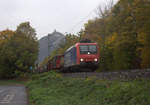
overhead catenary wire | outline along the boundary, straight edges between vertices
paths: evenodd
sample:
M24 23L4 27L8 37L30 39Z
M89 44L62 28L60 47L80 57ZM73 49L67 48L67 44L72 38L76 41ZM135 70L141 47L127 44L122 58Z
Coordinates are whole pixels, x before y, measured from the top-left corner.
M93 12L97 12L98 7L101 6L103 10L104 9L104 7L109 6L110 7L110 6L113 6L118 0L107 0L104 2L104 5L99 5L99 6L97 6L93 10L89 12L89 14L76 24L69 31L70 33L73 33L74 30L75 30L76 27L83 23L88 17L91 16L91 15ZM95 17L96 17L96 14ZM105 6L103 7L103 6Z
M91 16L92 13L96 11L97 8L94 8L93 10L89 12L89 14L76 24L71 28L69 32L72 33L73 33L73 32L77 26L78 26L84 22L89 16Z

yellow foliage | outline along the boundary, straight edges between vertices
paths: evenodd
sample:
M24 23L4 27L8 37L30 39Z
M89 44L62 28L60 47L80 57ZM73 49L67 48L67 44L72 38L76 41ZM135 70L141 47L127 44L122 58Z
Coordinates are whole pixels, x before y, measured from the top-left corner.
M142 68L149 68L150 66L150 42L149 41L150 37L145 33L143 32L139 34L138 37L138 41L144 46L139 48L139 49L141 52L141 56L142 60L141 65Z
M138 41L143 44L144 44L146 40L146 35L147 37L146 33L142 32L140 33L139 33L138 37Z
M150 66L150 47L145 47L144 49L143 47L141 58L142 58L141 67L144 68L149 68Z
M0 32L0 43L4 43L8 41L14 34L14 32L8 29L5 30Z
M113 33L111 36L107 37L106 41L105 42L106 45L110 45L114 43L116 41L117 37L117 33Z

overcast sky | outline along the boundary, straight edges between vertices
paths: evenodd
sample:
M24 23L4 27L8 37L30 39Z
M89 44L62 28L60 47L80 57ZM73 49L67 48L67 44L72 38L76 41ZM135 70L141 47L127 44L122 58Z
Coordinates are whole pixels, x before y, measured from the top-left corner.
M95 9L96 9L98 5L104 5L107 0L0 0L0 14L1 12L0 21L0 31L1 31L7 28L14 30L16 29L17 25L18 25L22 22L28 21L30 22L32 27L36 29L37 34L38 38L40 38L48 34L48 33L52 33L54 30L55 29L60 32L63 33L67 32L70 33L76 33L80 30L84 23L86 23L88 19L94 18L96 16Z

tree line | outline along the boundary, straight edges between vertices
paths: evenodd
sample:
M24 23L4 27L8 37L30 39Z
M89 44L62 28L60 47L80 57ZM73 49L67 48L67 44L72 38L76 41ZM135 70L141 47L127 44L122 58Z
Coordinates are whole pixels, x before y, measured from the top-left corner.
M150 10L150 0L120 0L113 6L111 2L103 8L98 6L98 17L95 18L88 21L77 35L69 34L66 35L66 42L60 45L60 48L52 52L50 57L46 58L41 64L46 64L49 59L58 54L63 54L68 48L81 40L81 39L86 38L90 39L99 44L100 50L100 60L99 67L98 71L110 71L134 69L145 68L150 68ZM38 41L36 35L35 29L31 27L30 22L25 22L18 25L17 29L14 31L7 29L0 32L0 78L9 77L15 77L21 74L29 71L33 68L38 56Z
M120 0L114 5L112 5L112 2L108 3L103 9L100 5L100 7L98 7L98 17L88 21L89 22L85 23L84 28L79 32L78 36L73 35L69 34L66 37L66 42L63 46L62 48L56 50L52 55L53 56L57 54L63 54L64 51L69 47L80 40L80 39L85 38L91 39L99 44L100 48L100 63L98 71L110 71L134 69L145 68L150 68L150 1L148 0Z
M20 74L24 74L25 72L29 72L32 67L33 67L36 60L37 60L38 50L38 41L37 41L35 29L31 27L29 22L24 22L19 25L15 31L10 30L8 29L1 31L0 32L0 78L10 78L19 76Z

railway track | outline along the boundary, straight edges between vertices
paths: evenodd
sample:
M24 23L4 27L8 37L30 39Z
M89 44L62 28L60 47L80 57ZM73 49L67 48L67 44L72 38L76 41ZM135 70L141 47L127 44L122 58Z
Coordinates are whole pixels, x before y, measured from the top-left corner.
M84 72L68 73L63 73L61 74L65 77L80 78L93 78L100 79L104 80L102 79L109 80L132 80L140 78L150 78L150 69L145 69L143 70L130 70L126 71L110 72Z

